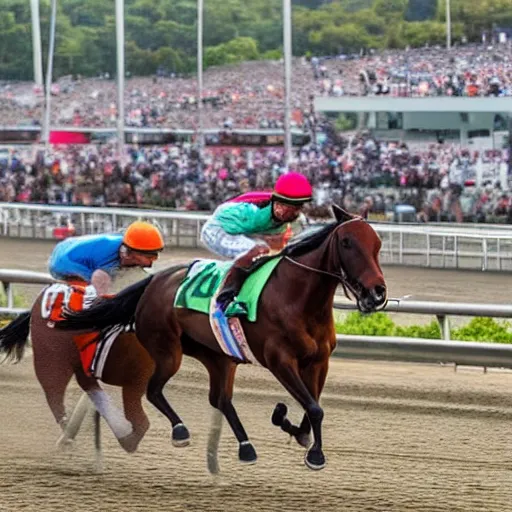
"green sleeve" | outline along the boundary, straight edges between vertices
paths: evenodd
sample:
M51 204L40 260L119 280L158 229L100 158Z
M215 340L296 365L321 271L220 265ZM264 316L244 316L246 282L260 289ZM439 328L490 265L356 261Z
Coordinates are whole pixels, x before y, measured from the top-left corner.
M284 231L287 226L274 223L271 210L271 205L262 208L250 203L233 203L224 205L214 213L214 218L227 233L232 235L243 234L254 234L275 233Z

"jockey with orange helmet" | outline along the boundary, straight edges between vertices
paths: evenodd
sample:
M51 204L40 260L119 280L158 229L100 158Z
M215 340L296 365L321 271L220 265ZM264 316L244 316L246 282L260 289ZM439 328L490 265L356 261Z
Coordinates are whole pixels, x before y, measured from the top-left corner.
M280 176L275 185L273 192L250 192L220 205L203 227L200 240L214 253L235 260L222 289L217 298L217 304L224 312L240 291L255 257L270 253L271 249L266 241L277 235L281 238L290 223L298 218L305 203L312 200L312 187L307 178L300 173L290 172Z
M94 286L98 294L108 294L113 275L121 267L151 267L164 247L164 240L159 230L153 225L146 222L136 221L131 224L123 234L107 234L73 237L60 242L54 249L49 259L49 271L54 278L66 281L83 281Z

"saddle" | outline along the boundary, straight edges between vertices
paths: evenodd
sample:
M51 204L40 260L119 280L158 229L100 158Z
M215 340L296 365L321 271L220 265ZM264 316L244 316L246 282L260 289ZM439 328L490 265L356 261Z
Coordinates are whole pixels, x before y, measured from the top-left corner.
M51 285L44 290L41 306L41 317L48 320L47 324L51 329L60 321L64 319L62 314L66 311L78 312L91 306L98 297L97 293L94 287L82 281L75 281L67 283L56 283ZM81 362L86 375L101 379L103 369L111 347L118 335L124 332L134 332L134 326L116 326L102 331L96 331L78 334L73 336L73 340L79 350Z

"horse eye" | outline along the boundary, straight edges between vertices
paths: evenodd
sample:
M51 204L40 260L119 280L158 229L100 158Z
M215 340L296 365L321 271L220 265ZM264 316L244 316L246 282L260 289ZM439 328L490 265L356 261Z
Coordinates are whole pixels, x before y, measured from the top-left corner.
M351 240L348 238L343 238L341 241L342 247L345 249L350 249L352 245Z

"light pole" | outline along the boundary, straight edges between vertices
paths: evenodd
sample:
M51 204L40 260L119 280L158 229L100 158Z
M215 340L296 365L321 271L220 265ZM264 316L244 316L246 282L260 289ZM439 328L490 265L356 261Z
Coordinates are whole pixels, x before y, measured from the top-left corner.
M198 110L198 144L200 157L200 161L202 158L204 143L203 116L203 105L202 101L203 87L203 20L204 0L197 0L197 63L198 94L198 102L197 106Z
M43 141L47 149L49 147L50 139L50 125L51 103L51 90L53 69L54 51L55 43L56 21L57 0L51 0L50 32L47 68L45 92L45 106L43 130Z
M447 50L451 50L451 9L450 0L446 0L446 46Z
M124 0L115 0L116 32L117 75L117 127L118 147L119 157L121 160L124 154L125 136L125 121L124 98L125 67L124 24Z
M291 75L292 71L291 67L292 57L292 39L291 0L283 0L283 41L284 61L285 87L284 116L284 131L285 135L284 144L286 169L288 170L292 157L291 117Z
M42 88L43 84L42 55L41 42L40 19L39 0L31 0L32 36L33 52L34 81L37 86Z

